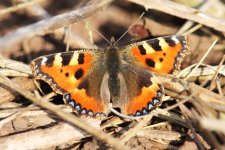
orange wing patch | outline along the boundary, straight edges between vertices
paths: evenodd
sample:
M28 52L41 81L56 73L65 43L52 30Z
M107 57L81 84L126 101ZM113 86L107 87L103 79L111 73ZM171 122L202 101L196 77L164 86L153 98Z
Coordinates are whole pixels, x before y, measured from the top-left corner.
M157 85L156 78L152 76L151 81L152 84L147 87L143 86L141 90L141 93L135 97L131 99L125 107L125 113L129 115L138 116L145 115L147 114L157 106L161 101L164 94L164 92L163 87L160 87L158 83Z
M42 79L51 85L51 86L55 92L62 94L66 92L69 92L78 86L81 81L90 67L93 55L88 53L86 54L74 52L70 52L68 53L58 53L54 55L50 55L45 57L41 57L36 59L31 63L31 67L33 71L34 76L38 79Z
M184 57L188 52L187 45L187 41L186 37L180 36L166 36L168 37L163 37L154 39L147 41L142 42L140 45L134 46L131 50L134 57L143 65L148 69L155 72L164 73L171 73L175 71L179 70L181 62Z
M97 99L93 97L90 97L87 92L86 89L82 88L83 89L75 89L69 93L65 95L64 96L64 101L70 106L78 113L82 115L88 115L92 117L98 117L105 116L107 110L106 109L105 105L102 101Z

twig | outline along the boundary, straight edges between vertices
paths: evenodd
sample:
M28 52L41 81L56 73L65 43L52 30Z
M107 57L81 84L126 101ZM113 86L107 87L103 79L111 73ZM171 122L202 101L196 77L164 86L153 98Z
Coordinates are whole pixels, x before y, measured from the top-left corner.
M126 132L126 133L121 136L122 139L121 142L125 143L131 139L131 138L135 136L138 131L144 126L148 123L146 122L150 122L148 121L151 120L153 116L152 112L151 114L150 114L143 118L143 120L137 124L134 128L132 128Z
M99 131L94 128L83 121L79 118L69 113L67 113L63 111L53 104L49 102L37 99L29 92L21 89L7 78L1 75L0 76L0 83L5 84L3 85L7 86L16 91L22 95L36 104L42 107L47 109L63 119L86 132L98 138L107 143L112 147L119 150L122 149L127 149L121 142L107 134L106 135L103 131Z
M18 76L22 77L20 76L28 77L28 74L20 72L15 70L4 68L5 69L0 69L0 73L4 75L5 76L9 76L14 77Z
M35 117L45 115L47 116L46 110L41 110L41 108L37 106L33 105L32 106L26 107L18 107L20 106L14 107L10 107L6 106L4 109L0 110L0 118L6 118L6 117L11 115L19 111L24 111L24 113L20 115L23 117ZM58 107L64 111L69 112L71 112L71 109L70 108L65 106L66 105L57 105L57 107Z
M149 129L162 126L165 126L169 124L169 121L166 121L162 122L150 125L143 128L144 129Z
M71 29L72 25L68 25L70 26L66 27L66 29L65 33L66 31L65 36L65 41L69 41L68 40L68 39L71 32ZM67 42L66 45L66 52L68 52L70 47L70 46L69 42Z
M23 41L23 40L31 38L37 35L44 35L48 33L50 33L59 28L67 26L76 22L83 19L88 17L108 4L113 0L103 0L105 1L98 0L94 0L96 1L92 1L92 3L86 6L76 10L63 14L47 19L38 22L18 29L15 31L8 34L1 38L0 39L0 51L2 52L11 50L8 48L12 46L14 45Z
M181 34L185 35L184 32L191 27L194 23L194 22L189 20L187 21L186 21L184 25L181 27L177 33L178 35ZM197 9L203 12L205 12L209 7L210 5L211 7L212 1L210 0L206 0L208 1L203 1L203 4ZM197 29L203 26L200 24L199 24L195 26L198 27ZM187 32L186 33L187 35Z
M64 41L63 41L66 45L67 43L69 44L71 48L96 48L98 47L94 44L89 42L83 38L82 38L77 34L76 34L73 32L71 32L68 37L69 38L64 38ZM35 4L31 6L33 7L27 7L26 9L30 15L32 15L36 17L40 18L40 20L47 19L51 17L52 17L49 13L42 8L39 4ZM54 38L61 40L65 33L64 28L59 28L61 29L58 29L54 32L53 33ZM82 2L85 2L83 1L78 5L80 6Z
M4 103L12 101L18 96L20 95L17 93L13 90L12 90L1 84L0 85L0 105ZM17 77L12 79L11 79L14 84L20 85L20 88L24 90L32 91L32 90L36 89L36 85L35 87L33 80L31 79L26 78L28 77Z
M224 120L220 120L211 118L200 118L200 119L199 121L201 126L206 129L210 129L209 130L221 132L225 134L225 122Z
M91 43L94 43L93 32L92 32L90 23L88 21L84 21L85 26L85 30L86 28L88 35L88 39L90 40L87 40Z
M207 56L209 53L213 48L217 42L217 38L208 49L207 51L198 63L195 67L185 79L186 80L191 76L192 72L194 72L201 64Z
M139 131L138 131L136 135L137 137L141 137L153 139L167 140L174 141L179 139L182 135L182 134L172 131L168 131L154 130L149 130L143 129Z
M36 4L34 4L30 7L26 7L25 11L26 10L27 10L30 16L31 15L32 15L40 19L40 20L47 19L51 17L51 15L41 7L41 4L40 6L37 2ZM20 2L22 0L16 0Z
M3 125L9 122L17 117L21 114L21 112L17 112L15 113L0 121L0 129L1 129Z
M84 138L88 136L85 132L82 132L78 130L72 126L66 123L59 123L59 124L43 129L37 129L8 136L0 138L1 142L0 147L0 149L11 149L18 150L22 148L25 149L49 149L49 147L51 147L66 143L72 140L75 141L80 141L81 138ZM94 123L90 122L88 123L94 125L92 124Z
M188 35L194 32L199 29L204 25L200 24L197 24L197 25L187 31L182 34L183 35Z
M221 65L222 67L224 60L225 62L225 54L220 62L215 74L214 75L212 79L212 81L209 89L212 90L213 88L214 83L218 75L219 71L220 69L221 71Z
M29 40L24 40L22 43L23 50L25 55L26 55L27 61L29 61L29 63L32 59L30 53L31 55L31 50L29 44Z
M39 2L44 0L29 0L31 1L24 2L20 4L18 4L14 6L10 7L0 10L0 16L2 16L8 13L14 12L18 10L22 9L29 6Z
M143 6L147 9L153 9L167 13L171 15L175 16L189 20L191 20L200 24L206 25L206 26L214 28L216 30L223 32L225 32L225 20L210 16L200 11L193 8L182 5L168 0L127 0L136 3Z
M184 119L178 114L171 112L167 111L170 110L174 109L177 106L179 105L174 106L176 105L171 105L173 106L169 107L166 111L162 109L158 109L160 108L156 109L156 110L153 115L159 118L167 120L168 122L172 122L176 124L180 125L184 127L188 127ZM187 101L182 101L184 100L180 101L178 102L180 103L184 103Z
M5 58L1 56L0 57L0 67L2 68L6 68L18 71L24 73L28 74L29 75L33 74L32 73L32 72L29 66L21 62Z
M220 82L217 80L216 79L216 84L218 91L221 96L225 96L224 95L222 91Z
M190 117L189 119L187 114L189 114L189 117L191 115L190 112L186 107L186 106L183 105L185 104L180 104L180 106L179 106L181 110L183 113L184 119L185 117L186 122L190 129L192 133L196 143L198 146L200 150L204 150L205 149L199 139L195 130L193 126Z
M205 76L213 76L216 72L216 71L218 68L218 66L213 66L202 64L200 65L202 66L193 71L191 75L189 78L190 79L190 77L196 77ZM196 67L196 64L192 65L182 70L179 74L181 76L178 76L182 78L186 77L193 69L195 65ZM222 65L220 68L218 73L224 76L225 76L225 65Z
M182 94L185 94L184 91L187 90L191 92L192 94L197 92L200 93L195 96L201 97L200 99L205 102L212 103L216 103L221 105L225 105L224 97L221 96L209 90L197 85L193 83L189 83L189 82L182 79L177 79L170 75L166 75L158 74L155 73L159 79L162 83L165 89L168 89L178 94L176 95L179 96ZM177 82L174 82L175 81Z
M23 115L23 113L27 112L29 110L34 110L34 106L33 105L29 105L31 106L27 107L24 109L16 110L18 111L14 112L8 116L4 118L4 119L0 121L0 129L1 129L3 125L13 120L19 116ZM51 92L50 94L48 94L42 98L42 100L46 101L50 101L48 100L53 96Z

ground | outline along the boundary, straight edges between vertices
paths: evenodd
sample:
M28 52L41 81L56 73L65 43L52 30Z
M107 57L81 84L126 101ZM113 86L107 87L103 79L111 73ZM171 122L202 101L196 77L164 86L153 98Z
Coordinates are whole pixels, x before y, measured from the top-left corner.
M191 53L182 60L181 76L165 75L156 75L164 86L166 94L162 103L152 116L147 119L129 119L119 117L112 113L104 120L86 118L87 126L94 126L93 132L81 128L84 132L74 128L75 122L68 121L69 116L64 118L50 107L47 101L51 101L61 110L71 114L72 109L64 105L61 95L56 95L47 83L39 81L34 84L32 74L28 64L37 57L58 52L65 52L68 47L70 51L81 48L106 48L108 43L102 36L109 40L113 37L117 39L129 29L128 33L124 35L118 43L119 47L138 40L177 34L188 20L185 10L182 18L168 13L170 7L167 1L161 4L163 6L168 4L168 10L152 9L127 1L115 1L104 5L99 9L88 14L82 19L68 23L69 18L55 23L49 30L41 29L37 32L28 28L41 20L52 18L93 4L86 1L74 1L70 0L60 1L53 1L37 0L36 4L27 6L16 11L4 13L7 8L16 8L16 4L21 4L22 0L1 0L0 5L0 50L1 54L0 65L0 131L0 149L103 149L118 148L112 143L113 139L124 146L125 145L131 149L225 149L224 131L225 85L225 72L224 61L225 47L224 32L218 26L212 27L206 23L201 26L196 21L181 33L188 31L189 47ZM206 9L203 13L217 17L224 21L225 13L222 9ZM45 97L46 107L41 104L35 105L31 101ZM223 0L214 4L210 3L208 8L225 7ZM188 3L197 9L199 1L193 0ZM18 85L21 90L29 93L24 93L11 86L11 82ZM26 29L23 33L15 32L22 28ZM46 21L46 27L48 27L50 21ZM184 79L193 70L189 78ZM104 133L113 136L108 138ZM186 4L187 10L192 8ZM144 11L144 16L138 19ZM181 0L175 2L182 4ZM201 20L201 16L195 16ZM191 30L199 26L195 31ZM199 65L195 70L195 64ZM37 25L35 29L41 27ZM171 109L174 105L178 106ZM213 44L217 38L217 42ZM33 99L28 96L30 94ZM105 131L103 133L97 131Z

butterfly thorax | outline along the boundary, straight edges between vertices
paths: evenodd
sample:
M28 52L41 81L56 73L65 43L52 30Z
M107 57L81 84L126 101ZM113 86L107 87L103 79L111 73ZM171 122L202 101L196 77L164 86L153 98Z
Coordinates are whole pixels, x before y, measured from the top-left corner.
M118 48L114 46L109 46L111 47L107 48L106 53L106 63L109 75L114 75L118 74L118 70L120 65L120 60L118 50Z

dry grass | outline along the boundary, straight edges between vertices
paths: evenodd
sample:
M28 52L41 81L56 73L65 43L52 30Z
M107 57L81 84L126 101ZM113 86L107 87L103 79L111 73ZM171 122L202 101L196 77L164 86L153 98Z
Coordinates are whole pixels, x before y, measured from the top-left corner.
M225 43L224 36L225 22L223 16L212 16L205 13L212 4L210 0L197 9L192 8L166 0L147 1L143 0L115 1L108 0L104 1L75 1L67 0L63 2L58 2L39 0L27 1L12 0L0 2L0 36L0 114L0 149L96 149L100 148L107 149L111 148L117 149L225 149L225 96L225 67L224 63L225 57ZM156 74L164 86L166 95L161 106L147 116L134 119L122 118L114 114L102 121L88 118L82 119L71 113L71 109L62 104L62 98L55 95L46 84L33 82L30 68L27 64L35 57L51 53L60 52L79 47L88 48L104 47L107 43L97 33L91 31L96 29L108 39L112 36L119 37L133 24L145 9L150 9L145 15L145 28L149 29L153 36L160 36L170 34L188 34L190 41L190 48L192 52L183 62L182 69L177 76ZM118 43L123 44L129 42L131 38L128 34ZM216 1L220 4L213 7L224 7L222 2ZM142 19L137 24L143 24ZM175 9L180 13L174 13Z

